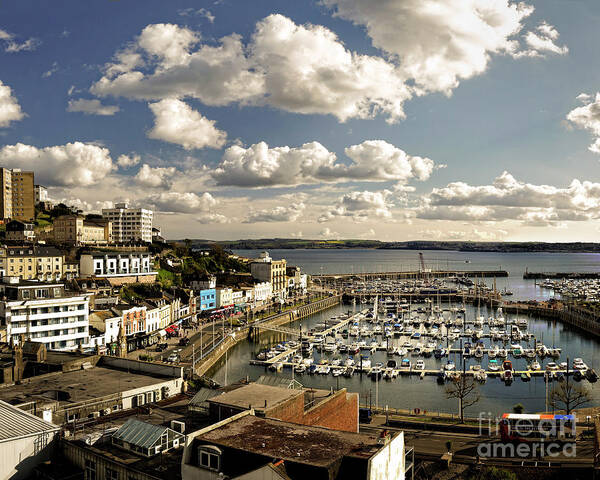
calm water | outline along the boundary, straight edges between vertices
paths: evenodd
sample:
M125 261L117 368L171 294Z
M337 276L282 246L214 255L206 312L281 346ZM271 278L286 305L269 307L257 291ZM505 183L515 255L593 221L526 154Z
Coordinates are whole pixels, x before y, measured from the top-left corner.
M465 269L503 268L511 273L507 283L517 298L545 298L552 293L534 286L534 282L525 281L521 278L526 266L532 271L593 271L600 268L600 255L578 254L502 254L445 252L424 252L428 266L435 267L432 260L447 261L451 268ZM369 396L374 405L376 398L379 404L397 408L418 408L431 411L456 412L457 401L445 399L445 386L438 385L434 376L420 380L417 376L401 377L391 381L382 380L376 383L366 376L355 375L351 378L314 375L305 374L297 379L307 386L327 389L341 387L361 394L361 402L368 403ZM298 265L308 273L320 273L322 266L324 273L343 272L360 271L388 271L416 269L416 252L364 250L276 250L270 252L273 258L286 258L290 263ZM480 387L481 399L468 413L475 416L480 411L496 413L511 411L513 404L522 403L528 412L544 411L546 386L542 378L532 378L529 383L516 379L511 386L506 386L499 379L491 378ZM600 370L600 342L559 323L541 319L529 318L528 330L547 345L562 348L561 362L581 356L590 367ZM260 344L243 342L230 352L226 366L224 361L215 369L214 378L223 384L226 368L229 382L248 376L252 381L263 375L276 375L291 379L293 374L290 368L276 374L262 367L248 365L257 351L286 338L278 334L262 336ZM332 316L353 309L348 305L336 307L303 320L303 329L309 328ZM589 406L600 405L600 383L581 382L592 391L593 403ZM439 369L446 359L426 358L425 363L428 369ZM387 354L382 351L371 355L372 362L387 362ZM527 360L510 358L516 369L524 368ZM468 359L467 366L480 362L484 368L487 364L487 355L482 360ZM472 319L476 312L475 308L467 307L467 316ZM238 253L248 256L256 256L261 252L242 251ZM449 357L459 366L462 359L457 355ZM393 340L398 344L404 342L405 337ZM487 317L492 313L483 309L481 313ZM515 317L506 314L508 322ZM420 357L410 357L413 363ZM538 360L544 365L550 360ZM316 362L321 357L315 352ZM498 279L498 288L504 287ZM486 347L491 340L485 339ZM467 258L471 263L463 263ZM527 342L519 342L525 347Z

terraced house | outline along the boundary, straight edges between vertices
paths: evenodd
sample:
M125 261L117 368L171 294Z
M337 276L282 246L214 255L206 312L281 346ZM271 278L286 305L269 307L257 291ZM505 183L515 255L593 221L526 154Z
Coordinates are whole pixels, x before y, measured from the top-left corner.
M45 246L4 246L0 248L0 274L6 276L17 277L24 280L56 281L61 279L65 276L64 261L64 253L55 247Z

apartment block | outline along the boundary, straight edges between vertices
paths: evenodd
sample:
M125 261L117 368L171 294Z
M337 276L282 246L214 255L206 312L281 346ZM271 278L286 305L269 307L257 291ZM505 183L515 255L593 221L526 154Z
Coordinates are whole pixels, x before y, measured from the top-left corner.
M112 222L105 219L87 219L82 215L64 215L55 219L53 226L53 235L54 241L61 244L74 245L105 245L112 242Z
M1 190L0 199L0 216L5 220L14 219L12 220L32 221L35 217L34 172L25 172L18 169L14 169L0 168L0 186Z
M30 222L24 222L17 220L10 220L6 225L6 240L16 242L33 242L35 239L35 235L34 224Z
M129 208L129 205L125 203L117 203L113 209L103 209L102 214L103 218L111 222L112 226L113 241L116 243L137 243L141 242L152 243L152 233L153 211L141 208Z
M80 345L88 344L89 330L89 300L86 294L72 294L66 291L63 283L49 283L22 281L18 281L14 278L6 277L0 287L4 300L0 301L0 325L6 329L8 338L18 345L22 338L43 343L47 349L60 350L76 350Z
M286 269L287 263L285 259L279 260L274 260L269 256L268 252L263 252L258 260L253 261L250 265L251 269L251 273L254 278L262 282L270 282L272 287L273 294L284 298L287 294L287 286Z
M98 277L107 278L113 285L136 282L153 282L156 276L156 272L152 270L152 255L148 252L123 251L103 252L102 251L83 253L80 258L80 275L87 277Z
M36 204L49 201L48 191L46 187L41 185L35 185L34 188L34 194L35 202Z
M3 276L18 277L23 280L57 281L65 276L64 261L64 255L58 248L47 246L41 246L25 245L23 246L0 246L0 272Z

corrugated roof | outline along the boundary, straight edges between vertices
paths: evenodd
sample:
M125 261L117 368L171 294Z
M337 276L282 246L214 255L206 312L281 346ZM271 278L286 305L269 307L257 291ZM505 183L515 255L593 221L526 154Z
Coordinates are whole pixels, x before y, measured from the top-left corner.
M271 375L262 375L254 382L258 384L273 386L276 387L292 389L296 389L300 390L304 388L302 384L296 380L293 380L289 378L273 376Z
M201 388L194 396L190 401L189 404L193 406L200 406L204 404L209 399L221 394L223 392L215 389L205 388Z
M154 425L138 420L131 418L127 420L127 422L120 427L118 431L113 434L113 437L133 445L143 448L150 448L158 441L163 433L169 429L167 427Z
M0 442L8 441L14 438L38 434L42 432L58 431L60 428L20 409L0 400Z

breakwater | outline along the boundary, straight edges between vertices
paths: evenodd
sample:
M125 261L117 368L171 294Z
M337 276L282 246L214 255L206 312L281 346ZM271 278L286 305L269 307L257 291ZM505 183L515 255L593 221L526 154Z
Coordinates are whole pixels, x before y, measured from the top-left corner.
M380 280L392 280L433 278L465 277L476 278L501 278L509 276L509 272L505 270L431 270L422 271L417 271L378 272L358 273L342 273L322 274L312 275L311 280L318 282L329 282L342 279Z

